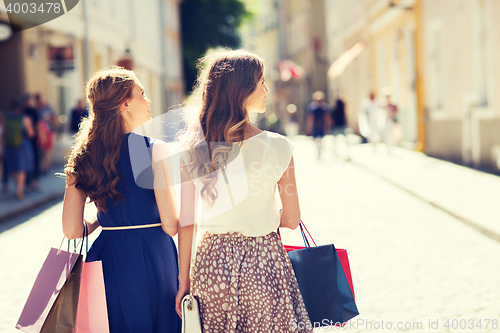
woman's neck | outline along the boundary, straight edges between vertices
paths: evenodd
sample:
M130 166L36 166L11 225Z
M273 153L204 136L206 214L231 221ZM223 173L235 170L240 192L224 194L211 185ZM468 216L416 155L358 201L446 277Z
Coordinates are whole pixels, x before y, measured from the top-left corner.
M247 122L244 131L244 137L243 139L245 140L263 131L253 125L252 126L250 122Z
M243 139L245 140L253 135L253 128L252 126L248 121L245 125L243 133Z
M126 121L123 121L122 123L123 133L126 134L133 132L133 130L136 128L133 125Z

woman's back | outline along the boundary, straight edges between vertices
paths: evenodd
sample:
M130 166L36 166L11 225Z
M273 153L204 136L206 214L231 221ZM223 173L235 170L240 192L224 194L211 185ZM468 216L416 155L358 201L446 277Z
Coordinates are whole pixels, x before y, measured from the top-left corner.
M212 207L208 207L207 203L200 199L203 207L200 219L202 228L212 233L238 232L245 236L264 236L277 229L280 223L279 208L279 201L276 191L276 185L289 165L292 155L293 147L287 139L279 134L266 131L262 131L244 141L241 147L231 157L223 174L220 170L215 187L219 196ZM196 185L201 186L199 180Z
M152 118L148 107L151 103L135 73L126 69L114 67L94 73L87 83L85 91L90 107L89 116L82 120L65 171L67 181L63 207L62 221L64 234L71 239L80 237L86 227L90 234L102 225L102 230L86 256L86 262L102 261L110 333L180 333L180 322L175 310L175 298L178 286L178 264L176 247L171 237L177 232L178 217L171 197L167 197L163 191L153 190L151 184L138 186L137 180L145 178L153 183L153 171L151 155L140 159L148 162L139 178L135 177L129 155L129 141L141 141L144 146L152 146L154 140L130 133ZM85 202L89 198L96 203L98 214L97 219L84 219ZM135 153L135 148L131 148L130 152Z
M152 227L133 228L142 225L154 225L161 222L154 192L150 187L137 186L128 152L129 140L144 140L147 147L152 147L154 140L131 133L125 135L121 146L120 159L117 166L120 174L120 179L116 188L124 197L116 205L110 197L106 202L107 212L98 211L98 220L103 229L88 253L87 262L102 260L111 332L131 332L144 333L149 332L178 333L180 329L180 320L175 311L175 297L177 290L178 261L176 247L171 237L165 233L160 225ZM140 176L152 182L154 176L150 165ZM133 227L124 229L120 227Z
M193 269L193 293L200 303L200 310L204 332L228 331L241 332L312 332L307 328L295 331L290 323L299 322L310 324L290 261L275 230L280 226L281 218L279 211L278 184L291 163L293 146L285 137L275 133L264 131L245 140L240 148L230 155L224 172L218 171L217 180L215 186L218 196L211 208L201 197L200 192L202 185L202 179L195 180L196 191L202 206L200 219L201 228L208 230L203 236L197 248L196 259Z
M152 186L153 174L150 162L148 167L140 175L141 179L148 179L138 186L136 180L130 160L129 146L129 142L133 141L144 140L145 147L152 149L155 140L132 133L127 133L124 137L123 141L121 145L120 158L117 165L120 175L120 179L116 188L123 196L122 200L115 204L110 197L106 202L107 212L99 211L98 218L100 225L104 227L115 227L141 225L160 223L160 218L157 204ZM151 183L150 187L146 182Z

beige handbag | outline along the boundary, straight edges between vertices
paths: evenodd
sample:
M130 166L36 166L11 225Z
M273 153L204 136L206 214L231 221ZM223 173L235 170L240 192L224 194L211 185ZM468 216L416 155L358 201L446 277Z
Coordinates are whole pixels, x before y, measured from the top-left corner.
M185 296L182 300L182 333L202 333L198 303L194 296L190 293Z
M202 333L200 318L199 308L198 303L196 299L192 294L192 278L191 281L190 293L184 296L181 303L182 309L181 308L182 316L182 333ZM190 270L191 272L194 266L196 247L197 222L194 223L192 242L191 257L191 266Z

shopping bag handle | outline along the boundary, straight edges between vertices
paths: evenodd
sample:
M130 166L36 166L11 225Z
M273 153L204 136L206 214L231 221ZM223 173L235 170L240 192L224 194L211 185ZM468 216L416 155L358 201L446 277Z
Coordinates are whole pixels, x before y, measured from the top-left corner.
M305 225L302 220L301 220L299 225L301 229L302 234L303 232L302 228L304 228L309 236L310 240L311 239L315 246L317 246L317 245L312 236Z
M304 243L307 250L309 253L308 248L310 248L311 247L308 239L305 233L304 232L304 228L314 244L316 246L317 246L316 242L315 242L310 233L305 225L301 219L299 225L299 226ZM280 231L278 226L277 231L277 233L281 240L281 236Z
M80 256L82 253L84 240L86 244L86 255L88 252L88 228L86 223L84 220L84 231L82 237L78 242L77 244L76 239L72 240L74 241L74 248L73 253L76 253L76 248L77 250L78 245L80 245L80 249L79 254ZM66 238L64 235L57 253L58 256L60 252L63 244ZM67 252L70 252L70 245L71 241L69 238L68 241ZM81 246L80 244L81 241Z

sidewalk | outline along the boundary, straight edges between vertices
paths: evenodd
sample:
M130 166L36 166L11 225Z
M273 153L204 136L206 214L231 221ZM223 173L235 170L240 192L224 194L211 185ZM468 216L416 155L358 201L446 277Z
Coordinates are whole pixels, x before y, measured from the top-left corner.
M39 182L42 192L33 192L26 194L22 202L14 197L15 189L11 179L10 183L10 192L6 193L0 192L0 223L21 213L29 210L55 199L63 197L65 188L65 179L53 175L57 172L63 172L63 165L56 165L49 170L46 175L40 177Z
M426 156L425 154L396 147L389 156L384 145L377 146L377 152L375 153L372 146L366 144L352 146L352 162L367 168L371 168L383 179L403 189L419 198L452 215L471 227L491 238L500 242L500 216L498 206L498 201L500 197L500 177Z

